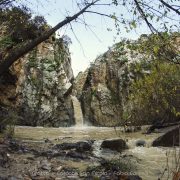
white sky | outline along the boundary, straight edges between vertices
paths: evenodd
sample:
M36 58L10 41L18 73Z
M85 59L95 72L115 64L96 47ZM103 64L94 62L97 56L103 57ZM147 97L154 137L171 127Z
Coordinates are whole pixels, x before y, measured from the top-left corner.
M58 34L62 35L64 34L69 36L72 40L72 44L70 45L70 49L72 60L72 66L75 76L81 71L83 71L89 66L90 62L94 61L96 57L100 54L104 53L107 49L115 43L114 38L116 34L114 23L110 19L96 15L92 14L85 14L84 18L91 28L91 30L80 23L73 22L72 25L74 33L72 31L69 25L59 30ZM68 15L66 14L72 15L79 10L76 5L75 0L42 0L43 4L40 4L41 1L35 0L31 1L37 3L32 4L32 8L36 13L39 12L39 15L43 15L46 19L48 23L53 26L64 19ZM131 33L126 33L126 31L122 29L120 35L116 38L116 42L120 41L121 37L129 38L130 39L134 39L138 38L142 34L150 33L149 32L148 28L144 25L137 28L136 33L135 31L129 32ZM126 11L123 9L116 9L116 7L110 8L110 6L106 7L99 6L92 10L99 11L103 13L111 14L116 11L117 15ZM111 28L113 31L107 31L107 28ZM110 0L101 0L106 2ZM125 13L128 18L129 14ZM77 36L75 38L74 32ZM83 16L80 17L83 19Z

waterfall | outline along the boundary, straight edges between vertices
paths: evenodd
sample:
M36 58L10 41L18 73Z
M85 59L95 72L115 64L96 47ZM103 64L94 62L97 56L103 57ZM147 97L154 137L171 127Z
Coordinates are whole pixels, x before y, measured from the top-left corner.
M71 97L74 109L74 114L75 122L76 126L80 127L83 126L83 116L80 102L79 101L77 98L78 97L72 96Z

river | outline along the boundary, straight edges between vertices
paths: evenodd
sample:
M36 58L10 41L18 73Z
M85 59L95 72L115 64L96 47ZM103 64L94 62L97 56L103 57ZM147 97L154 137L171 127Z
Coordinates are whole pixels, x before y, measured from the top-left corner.
M133 157L131 160L137 168L136 173L145 180L166 179L170 178L175 167L175 149L171 148L156 147L152 147L151 144L154 139L161 135L161 133L155 133L148 135L142 133L142 131L133 133L123 133L122 128L118 128L98 127L84 126L80 127L58 128L29 127L24 127L20 126L15 128L15 137L24 141L28 142L43 142L45 138L55 143L70 142L75 142L83 140L95 140L93 147L93 153L97 156L102 157L108 159L116 159L119 157L119 153L108 150L102 150L100 147L101 142L105 139L109 139L120 138L124 139L127 143L129 149L125 151L121 154L126 156ZM70 161L69 164L78 167L83 170L89 163L80 162L76 162ZM140 139L146 141L145 147L136 147L136 141ZM176 149L176 152L179 152L179 149ZM164 175L162 178L162 173Z

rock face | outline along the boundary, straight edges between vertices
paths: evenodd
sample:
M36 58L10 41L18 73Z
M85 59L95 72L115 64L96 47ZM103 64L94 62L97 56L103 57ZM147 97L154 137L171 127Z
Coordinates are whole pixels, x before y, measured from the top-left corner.
M88 69L84 72L79 72L79 73L74 80L73 86L73 90L72 94L76 95L78 99L79 98L80 98L82 94L84 85L86 81L88 73Z
M17 122L22 125L45 126L52 126L56 127L63 126L69 126L74 124L73 111L71 97L70 95L72 87L72 83L74 78L71 66L71 60L69 51L68 46L64 43L62 39L58 39L52 38L41 44L28 54L22 59L15 63L10 72L2 78L0 82L0 88L2 92L0 96L0 102L6 105L17 109L18 116L22 118Z
M156 147L159 146L168 147L179 146L180 144L179 145L180 139L180 127L175 127L177 128L174 128L169 131L155 140L152 144L152 146Z
M102 142L101 147L101 148L105 148L116 151L121 152L123 150L124 150L128 148L125 141L121 139L114 139L112 140L106 140Z
M84 73L80 73L77 77L75 81L74 89L75 89L80 100L82 105L82 109L84 117L84 121L97 126L113 126L120 125L122 121L123 113L123 107L126 101L127 96L129 92L128 88L134 75L130 69L133 63L140 61L144 59L148 59L148 57L145 58L145 55L140 54L128 47L128 44L119 43L115 45L105 53L97 58L94 63L91 64L90 68L85 71Z

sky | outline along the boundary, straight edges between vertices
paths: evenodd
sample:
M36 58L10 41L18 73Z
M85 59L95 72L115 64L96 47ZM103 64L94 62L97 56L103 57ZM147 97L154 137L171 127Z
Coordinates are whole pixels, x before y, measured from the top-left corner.
M137 29L132 31L128 33L122 28L119 36L116 36L116 32L115 27L113 21L105 17L100 16L93 14L86 14L83 16L81 16L79 22L72 22L72 30L70 25L66 26L60 29L57 33L58 36L67 35L71 38L72 44L69 46L71 54L72 60L72 66L75 77L80 71L84 71L90 64L90 62L93 62L97 56L103 53L108 50L108 47L112 46L116 42L120 41L122 39L120 38L136 39L142 34L150 33L149 29L144 25L137 27ZM43 0L45 1L32 0L31 7L35 13L39 15L43 15L49 24L53 26L64 19L67 15L72 15L79 10L76 5L75 0ZM98 6L92 9L102 13L111 14L114 12L118 14L124 13L128 18L129 14L125 13L125 9L120 9L114 6L114 7L109 8L109 6ZM82 22L84 19L89 26L85 26ZM104 0L105 3L110 0ZM106 30L111 28L111 31Z

